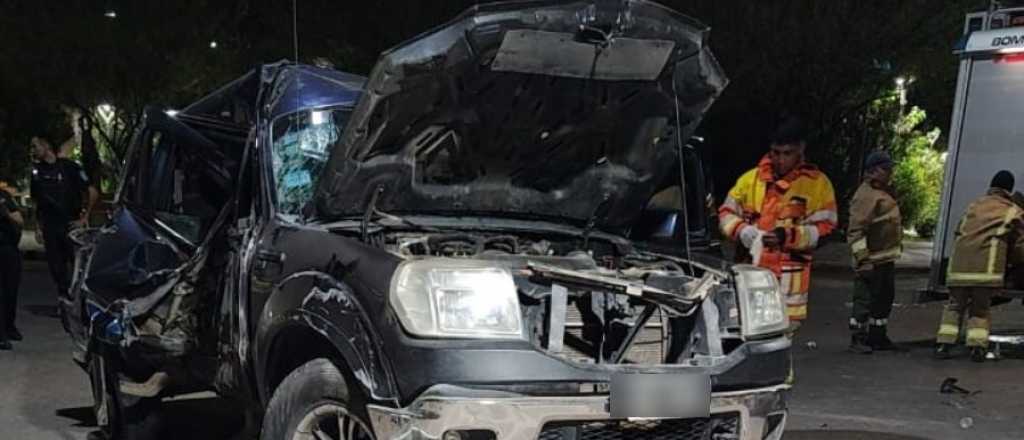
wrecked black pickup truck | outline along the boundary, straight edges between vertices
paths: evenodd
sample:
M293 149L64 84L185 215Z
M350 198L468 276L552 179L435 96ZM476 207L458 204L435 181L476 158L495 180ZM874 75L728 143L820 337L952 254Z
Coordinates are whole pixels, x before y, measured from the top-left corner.
M785 426L789 345L783 300L771 273L749 266L730 266L708 254L710 226L699 153L687 141L727 82L706 44L707 27L663 7L643 0L540 2L484 4L383 54L368 78L287 62L264 65L176 113L150 108L122 173L112 220L101 228L73 232L79 247L73 289L62 302L65 323L93 386L98 420L112 438L149 438L158 427L161 397L213 390L247 413L251 432L265 439L340 439L549 440L602 439L779 439Z

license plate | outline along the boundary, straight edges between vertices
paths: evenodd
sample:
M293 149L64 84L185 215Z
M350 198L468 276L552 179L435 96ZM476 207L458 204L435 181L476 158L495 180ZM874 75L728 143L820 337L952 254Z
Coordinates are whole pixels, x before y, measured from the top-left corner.
M710 376L706 374L614 374L611 379L610 394L610 412L612 418L705 418L710 416L711 386Z

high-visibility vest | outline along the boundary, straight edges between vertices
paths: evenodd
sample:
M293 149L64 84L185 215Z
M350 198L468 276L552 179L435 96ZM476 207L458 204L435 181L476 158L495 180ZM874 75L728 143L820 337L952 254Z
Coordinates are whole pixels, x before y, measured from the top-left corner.
M802 164L781 179L775 179L769 157L765 156L755 168L743 174L738 180L719 209L719 225L724 238L737 241L739 233L747 226L754 226L768 234L780 227L788 231L781 249L764 251L757 265L772 270L780 281L780 286L787 295L788 314L792 320L806 319L812 253L821 238L829 234L837 225L836 204L832 185L828 178L813 165ZM742 258L746 252L738 251L737 256Z
M964 214L956 232L956 236L947 271L947 286L1003 287L1007 262L1021 262L1024 248L1024 210L1014 203L1010 192L997 188L992 188L988 192L971 203Z

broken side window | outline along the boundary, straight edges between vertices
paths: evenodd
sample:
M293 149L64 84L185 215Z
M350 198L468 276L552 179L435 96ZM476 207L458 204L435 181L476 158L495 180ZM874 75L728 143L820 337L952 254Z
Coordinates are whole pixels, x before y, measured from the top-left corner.
M218 181L207 159L202 156L202 148L183 143L175 136L160 130L148 129L143 135L130 167L121 199L148 214L192 246L198 245L210 224L228 198L231 189L228 183Z
M323 110L302 111L280 117L274 122L272 130L272 165L274 173L277 212L287 217L296 218L302 214L304 208L312 201L316 181L326 162L331 148L340 139L350 113L350 109L321 109Z

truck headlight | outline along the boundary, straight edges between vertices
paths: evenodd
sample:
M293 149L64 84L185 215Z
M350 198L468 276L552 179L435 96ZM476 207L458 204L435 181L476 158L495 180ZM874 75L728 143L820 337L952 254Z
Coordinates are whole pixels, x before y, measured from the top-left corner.
M743 335L747 337L756 337L782 333L789 327L789 321L786 311L786 305L784 296L773 273L766 269L748 265L736 265L734 269L736 276L738 297L740 305L741 325Z
M469 260L437 258L411 261L406 262L399 266L393 279L390 294L390 301L406 331L414 335L430 337L483 338L498 339L522 339L522 321L517 290L510 272L489 262Z

